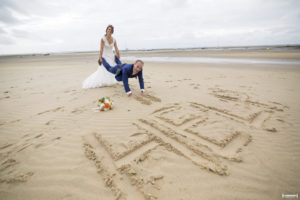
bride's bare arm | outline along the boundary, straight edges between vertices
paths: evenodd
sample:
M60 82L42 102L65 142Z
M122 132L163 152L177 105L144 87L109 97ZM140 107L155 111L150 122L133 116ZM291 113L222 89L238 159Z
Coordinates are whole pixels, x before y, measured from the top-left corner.
M117 45L116 40L114 44L114 45L117 57L120 59L120 55Z
M101 39L101 42L100 51L99 59L102 63L102 57L103 53L104 43L103 39Z

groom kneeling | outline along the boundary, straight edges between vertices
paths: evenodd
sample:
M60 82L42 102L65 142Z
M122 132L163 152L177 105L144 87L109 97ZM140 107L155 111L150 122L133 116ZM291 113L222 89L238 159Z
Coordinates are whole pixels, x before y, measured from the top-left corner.
M129 87L128 80L128 78L134 78L138 77L141 91L142 95L144 94L144 84L142 70L144 63L142 60L138 60L133 64L122 64L120 60L116 57L115 58L115 62L118 64L115 66L111 67L103 57L102 59L103 65L107 70L108 71L114 74L115 74L115 79L118 81L123 81L123 84L126 92L128 96L136 97L133 95Z

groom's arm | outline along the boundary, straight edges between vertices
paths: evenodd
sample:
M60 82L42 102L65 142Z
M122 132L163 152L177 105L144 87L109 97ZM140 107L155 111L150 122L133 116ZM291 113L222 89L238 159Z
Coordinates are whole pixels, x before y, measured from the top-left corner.
M129 96L131 93L131 92L128 82L128 76L126 68L123 68L122 71L122 79L125 91Z
M144 86L143 73L142 74L143 70L141 70L138 75L139 82L141 91L144 92Z

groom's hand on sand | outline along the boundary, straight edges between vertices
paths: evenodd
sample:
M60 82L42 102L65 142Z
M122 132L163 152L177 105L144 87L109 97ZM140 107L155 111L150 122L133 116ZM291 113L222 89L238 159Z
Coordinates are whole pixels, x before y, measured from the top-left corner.
M131 92L128 96L132 98L137 98L135 97L137 96L132 93Z

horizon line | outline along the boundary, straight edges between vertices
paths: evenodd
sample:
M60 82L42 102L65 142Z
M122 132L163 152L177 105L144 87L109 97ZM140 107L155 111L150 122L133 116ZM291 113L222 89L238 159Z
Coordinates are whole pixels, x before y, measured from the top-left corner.
M129 48L124 49L120 49L120 52L137 51L141 51L170 50L175 50L194 49L204 50L217 49L222 49L226 50L228 48L245 48L245 50L248 48L262 47L266 48L271 47L276 47L280 48L285 47L290 47L299 48L300 50L300 44L279 44L277 45L252 45L232 46L213 46L193 47L188 47L168 48L151 48L131 49L127 49ZM71 50L69 51L63 51L49 52L29 53L9 54L0 54L0 56L13 56L32 55L42 55L59 54L78 53L88 53L97 52L100 50L85 50L81 51Z

